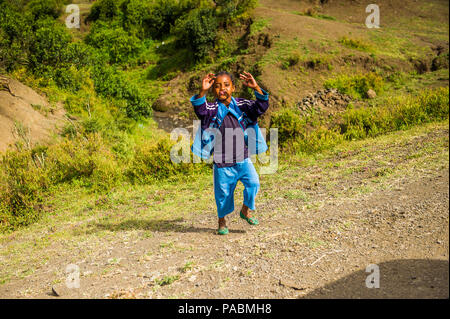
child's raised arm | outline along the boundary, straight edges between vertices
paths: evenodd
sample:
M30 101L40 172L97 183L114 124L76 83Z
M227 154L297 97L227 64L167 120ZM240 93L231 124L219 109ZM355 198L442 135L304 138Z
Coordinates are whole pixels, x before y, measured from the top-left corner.
M211 87L213 84L216 77L213 73L209 73L203 78L202 83L202 87L200 93L198 94L198 98L201 98L206 95L208 91Z
M206 105L206 97L205 97L208 91L211 87L216 77L213 73L209 73L203 78L202 82L202 86L199 94L193 96L190 100L193 106L194 106L194 110L198 118L200 119L206 115L207 114Z
M242 79L244 85L254 90L256 98L256 100L245 100L239 103L240 108L246 113L248 114L250 118L254 121L260 116L265 113L269 106L269 94L260 88L253 76L249 73L244 71L244 74L240 74L240 79Z

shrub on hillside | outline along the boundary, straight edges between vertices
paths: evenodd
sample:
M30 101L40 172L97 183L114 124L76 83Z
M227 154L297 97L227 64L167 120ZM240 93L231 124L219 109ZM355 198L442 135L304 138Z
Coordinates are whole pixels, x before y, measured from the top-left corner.
M14 9L9 3L5 2L0 4L0 69L3 69L9 72L14 70L21 65L26 65L28 60L29 49L34 37L33 36L32 30L30 25L23 15Z
M106 20L110 20L114 18L119 16L120 10L119 6L120 2L116 0L100 0L95 2L92 6L89 14L86 20L89 21Z
M46 156L47 157L48 175L54 184L78 180L94 190L106 190L116 185L121 178L121 168L115 159L114 155L99 134L93 133L86 136L78 136L71 140L67 139L60 143L49 147Z
M195 163L173 163L170 157L171 148L176 143L167 138L163 138L156 143L153 142L140 144L136 148L133 162L132 163L128 172L129 177L135 182L142 183L149 183L178 175L188 175L194 172L199 171L205 168L205 164Z
M227 21L239 17L247 13L251 10L255 8L257 4L257 0L215 0L216 8L216 15L221 18L221 20L225 22L225 26Z
M305 118L297 112L290 109L284 109L273 114L271 120L271 127L278 128L280 146L287 151L312 153L324 149L329 148L343 140L351 140L372 137L389 132L408 128L412 126L434 121L448 120L449 110L449 87L422 91L417 97L402 96L389 100L386 105L375 107L366 107L358 109L349 109L332 121L322 118L320 112Z
M71 40L71 37L64 26L57 24L53 19L48 19L38 22L35 34L35 39L30 48L30 66L34 73L41 75L48 72L52 72L54 67L68 67L69 60L67 48Z
M438 120L448 119L449 111L449 92L448 88L439 88L437 89L425 90L417 97L404 96L393 99L385 106L373 108L365 108L349 110L343 115L343 124L341 124L341 132L347 140L356 139L360 139L368 137L373 137L387 132L404 129L408 128L412 126Z
M33 0L29 1L25 8L25 12L29 15L32 21L36 21L40 19L49 17L55 19L61 15L63 11L63 1L57 0Z
M217 33L217 30L219 22L217 18L214 14L214 10L209 8L204 8L200 9L193 9L188 15L183 18L178 19L172 33L177 34L181 45L190 49L193 53L196 60L198 61L206 57L211 49L213 48Z
M49 185L49 181L44 170L33 162L32 151L27 150L21 151L7 151L2 157L0 164L0 230L12 230L18 227L28 225L39 219L41 212L38 206L42 201L42 194Z
M135 57L142 51L143 47L139 39L133 35L130 36L122 27L108 24L100 21L95 23L85 40L87 44L92 46L101 50L109 56L109 61L105 61L103 62L118 63L126 62Z
M367 98L367 90L372 89L378 94L382 93L384 88L384 82L383 78L375 73L371 72L366 74L358 74L353 76L343 75L339 76L336 78L327 80L324 84L325 88L334 88L338 89L341 93L350 95L354 98L361 99Z
M97 93L105 97L110 97L124 101L123 106L124 110L128 117L135 119L142 117L147 117L151 115L151 105L146 97L137 86L126 79L123 74L119 72L116 68L108 66L100 66L95 68L94 67L93 77L95 89Z

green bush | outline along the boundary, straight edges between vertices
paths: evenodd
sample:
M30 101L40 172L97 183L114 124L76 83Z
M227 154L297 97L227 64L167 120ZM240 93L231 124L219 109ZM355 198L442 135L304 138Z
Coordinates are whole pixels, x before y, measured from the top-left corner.
M49 181L44 171L33 160L32 151L28 150L22 151L7 151L2 157L0 164L1 169L0 178L0 230L13 230L19 227L28 225L38 220L41 214L41 210L39 206L42 202L43 194L45 190L49 185Z
M225 22L225 26L227 21L232 20L245 14L256 7L257 3L257 0L215 0L216 8L215 10L216 16L220 17L221 21Z
M188 175L200 171L205 168L205 164L201 163L173 163L170 157L170 151L175 142L174 142L167 138L163 138L156 143L153 142L140 144L136 148L133 162L128 172L128 174L132 181L139 183L149 183L178 175Z
M132 34L142 39L146 37L150 36L150 31L146 27L143 22L148 18L150 11L150 2L141 0L125 0L121 5L121 10L123 13L123 28Z
M30 67L35 74L41 75L50 72L52 72L54 67L69 67L68 45L71 41L71 37L64 26L60 25L53 20L49 19L39 21L35 34L35 40L31 46L30 51Z
M170 33L170 28L174 25L176 20L180 17L186 12L195 7L193 2L190 3L185 0L184 5L180 5L179 1L173 0L158 0L153 2L149 9L148 14L143 21L143 25L149 36L154 39L160 39Z
M79 91L86 83L90 81L90 72L86 69L78 69L73 65L69 66L71 67L65 68L60 68L54 69L54 78L55 82L58 86L58 87L66 89L68 91L75 93Z
M343 75L339 76L336 78L325 81L324 86L326 88L334 88L338 89L342 93L347 94L357 99L362 99L367 98L367 91L372 88L377 94L381 94L383 92L385 84L383 78L375 73L371 72L366 74L358 74L353 76Z
M420 95L414 97L408 96L402 96L388 100L385 105L376 107L366 107L357 109L349 108L343 113L335 117L332 122L318 112L307 117L303 117L300 113L290 109L284 109L273 114L271 120L271 127L278 128L278 136L280 145L286 152L297 152L312 153L329 148L345 140L361 139L386 133L433 121L441 121L449 118L449 91L448 87L421 91Z
M101 52L93 47L85 43L80 41L75 41L77 42L72 42L68 44L67 49L67 54L69 62L79 68L91 66L95 66L100 64L104 64L108 57L108 52Z
M422 91L420 95L416 97L401 97L393 99L386 105L382 107L355 109L349 110L343 114L343 124L341 124L341 133L348 140L372 137L392 131L405 129L415 125L421 124L433 121L438 121L448 119L449 111L449 92L448 87Z
M49 17L55 19L59 17L63 13L62 1L54 0L33 0L29 1L25 8L25 12L29 15L32 21L36 21L40 19Z
M209 52L213 47L216 39L218 24L219 22L217 18L214 14L214 10L209 8L204 8L200 9L193 9L188 15L183 18L178 19L172 33L177 35L181 45L190 49L193 53L196 61L200 61L207 56Z
M278 140L280 145L285 145L291 140L295 140L300 138L304 138L304 134L303 129L304 123L301 119L301 117L298 112L288 108L287 108L273 114L271 118L271 122L270 126L278 129Z
M146 97L137 86L126 79L123 74L119 72L116 68L108 66L101 66L94 68L93 77L95 89L97 93L105 97L111 97L123 101L122 106L127 116L134 119L138 119L141 117L146 117L150 116L152 112L150 103Z
M119 6L120 2L116 0L100 0L95 2L92 6L89 14L86 20L89 21L106 20L110 20L114 18L119 16L120 12Z
M272 115L270 127L278 128L278 140L281 147L288 152L294 152L313 153L325 149L334 145L340 141L339 134L336 129L329 129L327 126L326 120L321 119L319 115L314 115L311 117L304 117L298 112L291 109L284 109Z
M47 155L48 175L55 184L60 183L71 182L75 180L79 180L86 186L96 190L107 190L116 185L122 176L121 169L110 149L99 134L94 133L83 136L77 136L71 140L65 140L58 144L53 145L48 148Z
M108 62L113 63L122 63L134 58L142 51L143 47L140 40L136 36L132 35L130 36L122 27L110 25L100 21L95 23L85 40L87 44L92 46L101 50L109 56Z
M26 65L28 62L29 49L34 38L31 26L22 14L13 8L11 4L7 2L0 4L0 68L10 72L22 65Z

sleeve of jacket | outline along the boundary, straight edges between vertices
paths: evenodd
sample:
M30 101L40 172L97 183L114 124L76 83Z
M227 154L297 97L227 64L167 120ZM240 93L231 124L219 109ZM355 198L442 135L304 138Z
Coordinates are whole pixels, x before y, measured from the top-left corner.
M256 99L257 100L242 100L242 102L239 102L241 110L247 114L249 118L253 121L256 121L258 117L265 113L267 110L269 106L269 95L265 90L261 89L263 93L263 94L258 93L256 90L254 91Z
M195 95L191 97L190 101L192 104L194 108L194 111L198 118L201 120L207 115L208 115L206 97L204 96L200 98L198 98L198 95Z

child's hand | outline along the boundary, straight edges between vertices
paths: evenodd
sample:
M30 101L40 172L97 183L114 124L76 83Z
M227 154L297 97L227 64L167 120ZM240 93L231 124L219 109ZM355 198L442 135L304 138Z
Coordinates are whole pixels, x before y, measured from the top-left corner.
M210 73L204 77L202 81L202 91L208 91L211 87L213 84L216 77L215 76L213 73Z
M259 86L252 75L250 73L243 71L244 74L240 74L240 80L241 78L244 82L243 83L244 85L257 91L258 93L263 94Z
M244 71L244 74L240 74L240 79L242 79L244 85L250 88L255 89L259 86L258 85L255 80L253 76L249 73Z

